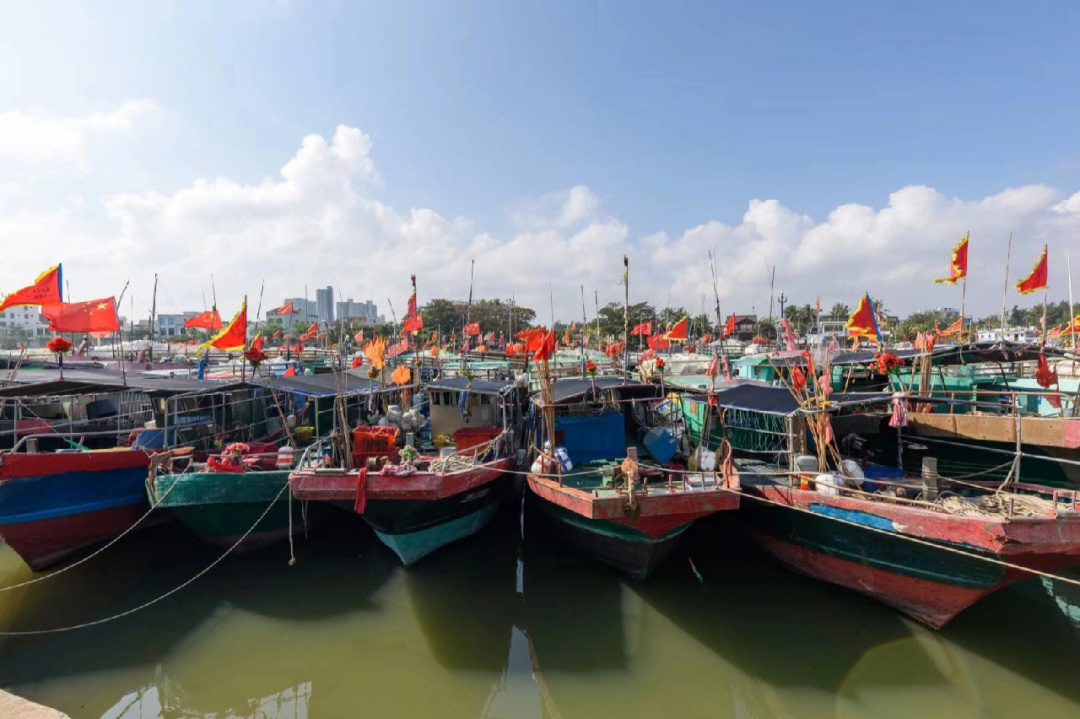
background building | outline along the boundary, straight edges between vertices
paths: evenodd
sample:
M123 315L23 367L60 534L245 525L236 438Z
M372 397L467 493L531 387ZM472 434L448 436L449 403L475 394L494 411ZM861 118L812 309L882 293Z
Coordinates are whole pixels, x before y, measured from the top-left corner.
M377 313L377 307L373 301L367 301L357 302L351 299L336 303L336 311L338 319L347 320L357 320L365 324L375 324L383 320Z
M37 306L17 306L6 309L0 315L0 333L3 337L21 341L42 339L52 334L47 331L48 322L40 313Z
M334 310L333 289L331 285L324 288L316 289L316 316L320 322L329 322L335 320Z

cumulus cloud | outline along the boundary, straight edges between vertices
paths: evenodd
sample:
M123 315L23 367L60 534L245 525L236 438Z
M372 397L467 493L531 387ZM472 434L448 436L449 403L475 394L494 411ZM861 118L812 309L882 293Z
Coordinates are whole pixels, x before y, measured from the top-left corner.
M328 138L310 134L276 175L251 184L226 177L197 179L173 193L151 191L114 195L105 200L106 222L94 224L103 208L72 198L50 211L28 211L18 202L0 203L0 235L20 249L4 262L3 290L62 258L75 294L83 297L113 294L131 277L140 316L148 302L153 272L161 275L160 311L199 309L214 273L221 309L229 313L246 293L254 308L262 281L267 283L263 307L330 283L345 298L372 299L385 311L387 297L403 306L410 272L418 275L421 302L433 297L465 297L471 260L475 258L477 295L510 297L536 308L546 322L551 291L557 317L578 319L583 285L590 313L594 288L602 303L621 299L622 254L631 256L631 300L679 304L695 311L713 305L708 253L715 252L718 290L723 310L768 312L767 266L776 265L776 291L799 303L853 302L865 290L898 311L959 304L959 290L930 282L945 272L946 253L967 230L972 236L969 306L974 314L989 314L999 308L1008 233L1015 232L1012 260L1014 278L1032 264L1042 243L1051 244L1052 286L1065 292L1063 254L1080 227L1080 198L1040 184L1011 188L978 200L951 198L933 188L915 185L894 191L882 207L843 203L819 220L772 199L751 199L738 223L709 220L677 233L637 233L608 210L595 190L580 186L507 203L512 230L503 236L475 227L473 221L427 208L396 209L379 199L380 183L367 134L343 124ZM48 140L38 146L59 146L70 140ZM9 195L23 190L12 184Z
M0 113L0 164L8 163L34 167L49 163L85 167L87 147L94 140L106 135L129 132L142 119L156 110L156 105L149 99L139 99L126 102L114 110L77 116L54 117L38 113L29 113L13 110Z

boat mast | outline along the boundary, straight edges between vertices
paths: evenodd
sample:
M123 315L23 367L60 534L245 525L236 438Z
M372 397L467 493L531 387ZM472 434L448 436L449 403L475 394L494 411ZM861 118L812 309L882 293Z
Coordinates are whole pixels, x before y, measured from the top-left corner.
M624 376L628 377L628 347L629 325L629 258L625 254L623 258L624 266L624 276L623 280L624 286L624 308L623 359L623 368Z
M1068 288L1069 294L1069 314L1067 322L1068 327L1072 336L1072 345L1073 353L1075 354L1077 345L1075 328L1073 326L1073 297L1071 271L1071 253L1067 253Z
M1011 258L1011 248L1013 236L1013 232L1010 232L1008 243L1007 258L1005 268L1005 273L1001 317L1001 328L1000 341L1003 343L1005 339L1006 317L1006 304L1008 292L1008 284L1009 266Z
M158 282L158 276L155 272L152 299L152 303L149 332L149 347L148 358L152 363L153 359L153 347L155 331L156 317L156 297Z

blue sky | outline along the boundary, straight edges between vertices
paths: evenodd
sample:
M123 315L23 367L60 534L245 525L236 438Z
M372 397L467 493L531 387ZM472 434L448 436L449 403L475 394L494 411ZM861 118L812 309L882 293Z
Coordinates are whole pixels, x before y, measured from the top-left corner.
M1075 44L1080 4L836 3L561 3L178 3L118 3L82 8L49 3L10 3L0 33L0 109L38 118L73 118L108 112L139 98L155 106L133 128L87 139L83 171L68 173L7 165L7 171L45 212L77 196L79 230L108 242L121 222L105 208L115 194L182 192L198 178L225 178L248 187L276 177L309 134L331 138L339 124L359 129L370 139L374 173L365 177L363 194L405 216L411 208L429 208L447 221L465 218L454 234L471 251L479 234L507 243L524 230L514 221L515 209L580 185L596 197L593 221L624 228L613 248L621 241L650 267L649 238L662 232L670 243L711 222L738 235L752 200L771 200L818 225L843 204L887 208L892 194L913 185L933 188L946 204L954 199L975 205L1008 189L1043 185L1055 191L1031 201L1045 210L1080 190L1080 64ZM1021 217L1005 217L999 233L1033 222L1030 241L1064 242L1069 233L1031 218L1027 204ZM955 229L948 223L928 242L925 263L942 266ZM814 290L792 268L788 284L804 295ZM778 261L782 243L765 250L760 262ZM904 294L892 301L899 308L926 299ZM754 301L735 290L729 293L733 303ZM701 291L697 286L678 300L690 303ZM680 282L677 271L656 287ZM1005 259L987 256L988 268ZM2 272L0 289L12 283Z

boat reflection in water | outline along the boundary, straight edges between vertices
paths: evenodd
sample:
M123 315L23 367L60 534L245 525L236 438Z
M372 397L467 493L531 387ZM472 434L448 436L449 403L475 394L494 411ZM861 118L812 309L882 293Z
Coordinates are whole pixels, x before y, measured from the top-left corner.
M438 559L406 570L361 522L331 522L297 546L297 564L289 567L287 549L229 558L189 588L148 609L100 627L45 636L0 639L0 681L5 689L78 717L140 718L207 717L454 717L634 719L659 716L752 718L965 717L1006 716L1075 717L1080 703L1080 634L1036 580L1003 590L967 611L938 634L863 596L791 573L725 528L724 514L692 527L663 567L645 583L582 557L526 524L527 540L522 546L519 516L509 510L480 534L444 548ZM53 579L0 595L2 631L43 628L90 620L137 605L185 581L219 555L214 548L193 541L175 524L135 535L110 552ZM0 566L6 584L31 575L8 548L1 549Z

